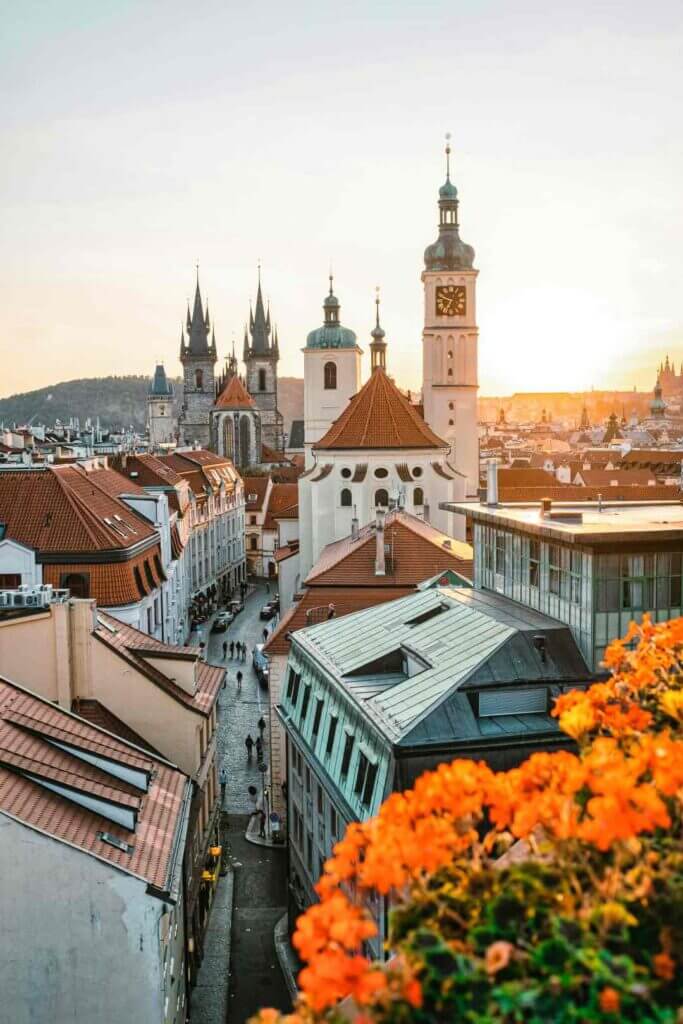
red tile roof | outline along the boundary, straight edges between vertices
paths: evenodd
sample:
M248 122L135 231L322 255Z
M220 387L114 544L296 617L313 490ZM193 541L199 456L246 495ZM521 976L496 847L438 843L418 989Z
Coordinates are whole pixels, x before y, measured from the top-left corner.
M269 476L245 476L243 479L246 511L250 512L261 511L268 487Z
M34 470L3 471L0 475L0 520L6 524L6 536L42 553L62 553L69 552L88 553L131 548L144 540L156 539L157 535L152 525L133 511L116 494L140 490L134 484L110 470L86 471L82 466L73 464Z
M191 792L189 778L163 760L140 751L24 689L0 678L0 811L29 826L147 881L160 891L169 893L182 856L182 843L178 842ZM77 750L143 774L148 780L147 792L78 757ZM105 816L107 806L128 809L136 818L134 829L129 829ZM101 800L103 814L89 809L77 802L81 796ZM117 838L129 848L124 851L100 838L104 832ZM65 786L65 796L46 787L51 784ZM73 753L55 744L71 743Z
M274 551L274 560L278 563L287 559L293 555L299 553L299 546L298 542L291 542L278 548Z
M314 449L352 450L357 449L405 449L446 448L448 444L431 430L408 399L400 391L383 369L379 368L374 371L367 382L351 400L344 411L321 439L314 445Z
M598 487L611 486L648 486L650 481L655 481L655 474L647 469L640 469L633 468L618 470L597 469L585 470L581 469L577 470L586 486Z
M554 487L510 488L499 489L499 502L504 503L520 502L524 503L539 502L544 498L565 502L588 501L597 501L599 494L608 501L679 500L681 491L677 486L659 485L641 487L635 486L597 487L566 485L558 485Z
M264 521L264 529L277 530L276 518L285 513L288 518L298 518L298 485L294 483L277 483L272 486L268 501L268 505Z
M557 486L558 482L553 474L543 469L529 467L527 468L499 468L498 473L498 479L499 487L523 487L546 486Z
M361 529L357 541L349 536L326 547L305 581L306 585L391 587L400 586L412 587L442 571L449 569L471 580L473 569L473 552L470 546L447 536L421 520L403 511L394 511L385 516L385 543L393 550L388 557L391 562L384 577L375 576L376 529L374 522Z
M290 465L292 461L281 452L279 452L265 444L262 442L261 451L261 459L262 463L285 465Z
M158 583L159 577L155 567L155 555L160 556L160 547L149 548L135 557L120 562L99 562L43 563L43 582L60 589L69 574L85 575L89 582L89 596L95 598L100 607L114 607L137 603L154 589L149 582L145 566L148 565L153 580Z
M229 380L218 397L215 404L215 408L233 408L250 409L255 407L255 403L239 376L233 375Z
M119 455L111 460L114 468L124 476L143 487L159 488L163 487L167 493L170 506L183 513L190 502L189 483L176 472L170 464L151 454Z
M173 647L151 637L105 613L100 611L95 636L130 665L134 667L178 702L206 717L211 713L224 679L225 669L198 660L196 680L197 688L194 696L174 682L172 678L150 663L144 654L173 658L183 657L197 660L200 649L193 647Z

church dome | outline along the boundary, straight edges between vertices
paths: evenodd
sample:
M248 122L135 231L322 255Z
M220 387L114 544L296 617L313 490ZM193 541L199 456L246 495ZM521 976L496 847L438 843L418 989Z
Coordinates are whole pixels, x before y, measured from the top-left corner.
M454 271L468 269L472 269L475 256L474 248L461 240L457 231L449 231L441 229L440 236L437 240L426 248L424 255L425 270L435 270Z
M456 186L448 178L444 184L439 190L439 197L442 199L457 199L458 194Z
M308 333L306 344L306 348L313 349L355 348L357 344L357 336L351 329L343 327L339 321L340 302L333 292L333 278L330 272L329 282L330 280L329 292L323 303L324 321L323 325Z

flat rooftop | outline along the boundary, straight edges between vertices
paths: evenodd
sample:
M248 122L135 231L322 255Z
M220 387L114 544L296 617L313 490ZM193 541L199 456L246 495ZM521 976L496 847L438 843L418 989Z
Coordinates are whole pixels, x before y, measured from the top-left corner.
M578 502L570 503L552 502L549 514L544 515L538 502L489 506L478 501L457 503L444 502L439 505L444 510L464 515L477 522L514 529L565 542L602 545L613 543L683 541L683 502L601 502Z

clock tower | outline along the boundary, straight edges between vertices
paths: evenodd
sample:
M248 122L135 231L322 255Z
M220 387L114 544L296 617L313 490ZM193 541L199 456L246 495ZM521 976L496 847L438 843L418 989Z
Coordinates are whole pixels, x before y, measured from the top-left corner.
M462 241L459 234L457 189L450 180L450 144L446 144L446 181L439 191L439 238L425 250L423 278L425 303L423 338L423 390L424 418L435 433L448 441L451 451L449 463L467 479L466 489L468 497L476 495L479 487L479 449L477 407L478 375L478 329L476 325L476 280L479 272L473 267L474 249Z

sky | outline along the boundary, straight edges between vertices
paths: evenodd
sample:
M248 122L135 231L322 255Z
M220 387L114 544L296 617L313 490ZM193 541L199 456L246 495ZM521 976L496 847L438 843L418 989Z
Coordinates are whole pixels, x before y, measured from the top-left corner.
M437 191L444 178L444 134L452 132L452 177L459 189L461 234L477 253L480 393L653 386L656 365L666 353L683 362L681 267L683 152L683 5L677 0L651 3L541 0L305 3L176 2L24 0L5 9L0 36L0 396L79 377L151 372L159 359L176 375L181 320L193 289L196 262L214 322L219 355L228 355L233 334L239 351L259 263L280 338L280 374L302 376L305 334L320 323L329 267L333 268L342 321L356 331L368 357L375 285L380 285L390 371L403 387L420 387L423 250L437 235Z

